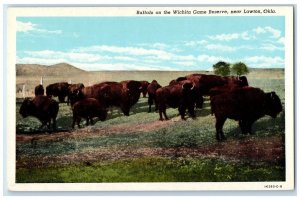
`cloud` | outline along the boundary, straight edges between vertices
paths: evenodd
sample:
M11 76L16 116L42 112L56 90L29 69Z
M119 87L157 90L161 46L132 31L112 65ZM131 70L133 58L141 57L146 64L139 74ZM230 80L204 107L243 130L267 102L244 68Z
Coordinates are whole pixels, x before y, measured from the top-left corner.
M168 47L169 46L163 43L155 43L151 46L154 48L159 49L164 49Z
M250 36L248 32L249 31L244 31L246 32L242 32L240 35L241 38L245 40L249 40L253 38L253 36Z
M17 24L16 28L17 32L26 32L34 30L36 28L33 28L37 25L30 23L32 22L24 22L16 21L16 26Z
M80 53L72 52L53 51L49 50L45 50L41 51L25 51L24 53L28 56L32 57L33 58L49 60L54 59L60 60L60 62L72 62L76 61L77 62L90 63L97 62L105 60L109 60L113 59L112 57L108 56L104 56L97 54Z
M277 29L273 28L269 26L265 26L267 27L258 27L252 30L257 34L263 34L268 33L272 35L269 37L274 38L279 38L281 35L281 31Z
M257 34L266 33L265 29L261 27L256 27L258 28L254 28L253 31Z
M243 31L245 32L233 33L225 34L221 34L209 36L207 37L212 40L225 41L238 40L236 39L249 40L255 38L252 34L251 36L248 31Z
M196 63L192 61L179 61L177 62L172 62L175 64L181 66L185 66L189 67L196 66Z
M236 50L237 49L226 45L214 44L210 44L206 46L207 49L212 50L222 51L229 52L227 51L232 52Z
M216 62L221 61L230 62L231 60L231 59L219 56L214 56L203 54L204 55L199 55L197 58L198 61L203 62L207 62L211 64L215 64Z
M200 45L203 45L208 43L208 41L204 40L200 40L198 41L188 41L184 42L184 45L187 46L192 47Z
M283 47L279 47L273 44L269 43L266 43L262 44L262 45L259 49L270 51L274 51L278 50L282 51L285 49Z
M21 32L25 33L30 32L36 32L50 34L60 34L63 32L60 30L49 30L37 28L37 24L34 24L30 22L26 22L16 21L16 28L17 32Z
M281 31L278 30L268 26L269 27L265 27L266 30L271 33L273 38L279 38L281 34Z
M134 55L137 56L154 55L162 59L170 59L171 55L171 53L166 52L166 51L154 49L148 49L137 47L124 47L114 46L100 45L98 46L82 47L74 50L74 51L79 52L106 52L122 54Z
M272 56L254 56L250 57L247 57L243 59L242 60L247 63L250 67L261 68L271 68L280 67L284 67L285 61L284 63L284 59L278 56L270 57Z
M223 34L208 36L208 38L212 40L226 41L235 40L233 39L237 39L241 36L237 33L232 33L230 34Z

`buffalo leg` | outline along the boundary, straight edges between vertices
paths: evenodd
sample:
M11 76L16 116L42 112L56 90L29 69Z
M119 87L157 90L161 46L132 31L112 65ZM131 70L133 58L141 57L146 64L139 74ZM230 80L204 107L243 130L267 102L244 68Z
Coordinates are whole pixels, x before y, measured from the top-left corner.
M87 116L86 121L86 126L89 126L89 118Z
M158 109L158 107L156 103L155 105L155 111L159 110Z
M159 120L163 121L162 112L163 111L159 109L159 116L160 116Z
M188 111L190 115L193 119L197 117L196 116L194 110L194 106L193 105L188 107Z
M46 127L47 123L46 121L41 121L42 125L38 128L41 129L45 128L44 127L45 125Z
M159 107L159 112L160 120L163 121L162 112L163 114L164 110L162 107Z
M121 109L125 116L129 116L130 108L127 106L121 105Z
M185 120L185 110L186 110L185 106L179 106L179 108L178 109L181 116L181 119L184 120Z
M203 96L199 96L199 98L197 98L196 103L196 108L203 108L203 103L204 101Z
M143 94L143 98L147 98L146 97L147 92L142 92Z
M67 99L67 105L71 104L70 103L70 96L68 94Z
M62 96L57 97L59 98L59 102L62 103L64 103L65 98L66 97Z
M56 118L53 118L53 126L52 124L53 130L56 130Z
M51 128L51 119L48 119L50 120L46 122L48 130Z
M90 120L91 125L95 124L94 123L93 118L91 117L89 118Z
M239 123L241 129L243 134L246 135L248 133L252 135L253 133L252 134L252 130L251 128L253 123L252 121L244 120L240 120Z
M151 105L149 104L148 114L149 113L151 112Z
M81 118L80 117L76 117L78 118L76 119L78 128L80 128L80 124Z
M216 118L216 138L218 141L222 141L222 140L226 139L223 132L223 126L226 120L226 118Z
M148 100L149 109L148 110L149 114L151 111L151 107L153 103L152 97L149 95Z
M72 127L74 130L76 119L76 118L77 117L73 116L73 120Z
M239 125L241 129L243 135L246 135L247 134L247 130L245 121L241 120L239 120Z
M254 122L250 120L251 121L247 121L246 128L247 133L249 133L251 135L255 134L252 132L252 125Z
M163 111L163 114L166 120L170 120L169 119L167 116L166 111L166 107Z
M159 112L160 120L162 121L163 120L163 116L161 115L164 115L165 119L168 120L168 118L166 114L166 106L164 105L159 105Z

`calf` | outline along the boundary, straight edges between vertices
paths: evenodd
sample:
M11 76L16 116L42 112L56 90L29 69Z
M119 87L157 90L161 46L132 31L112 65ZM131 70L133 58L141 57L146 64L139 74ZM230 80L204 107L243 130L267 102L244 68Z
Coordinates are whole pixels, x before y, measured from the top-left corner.
M154 80L148 85L147 89L148 95L148 102L149 108L148 112L151 112L151 107L153 104L154 101L155 103L155 112L157 109L156 94L156 90L162 87L161 86L156 80Z
M102 121L104 121L106 119L107 115L107 111L106 109L97 99L93 98L88 98L78 101L74 104L72 108L73 112L73 119L72 128L76 127L75 126L75 122L77 122L78 127L80 128L80 124L81 118L85 118L86 120L86 124L89 125L89 120L93 125L93 117L97 117Z
M225 139L223 131L223 126L227 118L237 120L243 134L252 133L251 128L253 123L257 120L265 115L268 115L274 118L282 111L282 107L281 102L279 98L275 92L265 93L261 89L257 88L249 87L240 88L234 89L226 93L222 93L218 95L212 96L211 101L211 111L215 114L216 122L216 137L218 141Z
M33 116L37 118L41 121L42 124L40 128L43 128L46 124L49 130L50 129L51 121L52 119L53 123L53 128L55 131L56 127L56 118L58 113L59 107L58 103L54 100L42 95L38 95L32 99L26 98L23 102L20 108L19 113L25 118L28 116Z

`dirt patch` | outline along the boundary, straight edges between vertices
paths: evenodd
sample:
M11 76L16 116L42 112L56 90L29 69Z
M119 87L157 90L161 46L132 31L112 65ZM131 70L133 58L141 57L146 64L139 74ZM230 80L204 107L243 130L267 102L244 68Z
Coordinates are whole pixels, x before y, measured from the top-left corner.
M261 138L251 137L240 139L233 139L225 142L207 146L204 147L192 148L181 147L177 148L120 148L114 147L106 148L88 149L82 152L75 153L56 156L50 156L22 157L17 160L17 168L26 167L24 168L39 167L43 167L51 165L61 165L75 163L85 163L90 166L94 162L102 160L116 160L126 158L135 158L151 156L178 157L205 157L214 158L225 157L226 159L237 160L265 162L274 163L278 163L284 166L285 160L285 150L283 137L279 136L273 136L271 137Z
M105 136L115 134L128 134L132 133L145 132L159 129L164 128L170 126L176 122L174 121L179 121L175 118L167 121L159 121L159 120L146 123L139 124L133 125L123 124L115 125L108 127L98 128L92 127L88 127L71 131L60 132L49 134L50 133L32 134L16 134L16 142L22 142L45 141L54 141L66 139L70 138L74 139L88 137L94 137Z

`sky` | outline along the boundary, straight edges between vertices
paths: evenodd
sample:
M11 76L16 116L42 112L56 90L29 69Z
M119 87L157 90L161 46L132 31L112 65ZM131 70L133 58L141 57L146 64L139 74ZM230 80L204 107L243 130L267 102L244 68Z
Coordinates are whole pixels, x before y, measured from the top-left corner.
M17 17L17 64L35 64L50 65L65 62L87 71L112 70L170 70L174 71L189 70L211 70L213 64L223 61L233 64L237 62L244 62L248 67L259 68L284 68L285 58L285 32L284 17L279 16L241 17L204 16L194 17L187 16L168 17Z

